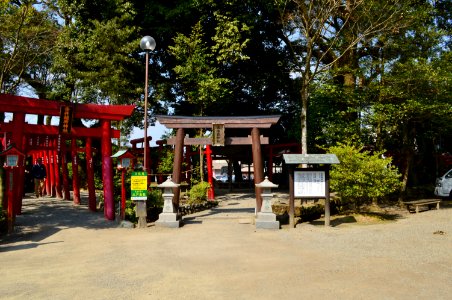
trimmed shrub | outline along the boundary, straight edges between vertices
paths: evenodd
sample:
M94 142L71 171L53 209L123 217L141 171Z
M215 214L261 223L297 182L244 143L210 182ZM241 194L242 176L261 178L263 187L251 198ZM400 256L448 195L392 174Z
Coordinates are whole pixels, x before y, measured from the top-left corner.
M207 182L201 182L192 186L188 193L189 200L188 198L187 204L191 205L194 204L202 203L206 201L207 201L207 193L210 188L210 184Z
M401 185L399 172L395 167L391 165L391 158L384 158L381 152L370 153L369 151L364 151L362 147L359 148L351 145L340 145L328 148L328 152L336 154L340 161L340 164L332 166L330 187L332 191L336 191L344 204L349 204L353 205L355 210L359 210L361 205L371 203L376 203L380 200L397 191Z

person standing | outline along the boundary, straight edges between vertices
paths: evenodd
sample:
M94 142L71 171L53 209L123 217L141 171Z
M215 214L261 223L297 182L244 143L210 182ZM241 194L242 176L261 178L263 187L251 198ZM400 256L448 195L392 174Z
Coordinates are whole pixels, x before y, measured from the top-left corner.
M44 182L46 177L46 171L45 167L42 163L42 159L38 157L37 162L33 167L32 170L32 175L34 179L34 190L36 198L38 198L42 195L42 191L44 186Z

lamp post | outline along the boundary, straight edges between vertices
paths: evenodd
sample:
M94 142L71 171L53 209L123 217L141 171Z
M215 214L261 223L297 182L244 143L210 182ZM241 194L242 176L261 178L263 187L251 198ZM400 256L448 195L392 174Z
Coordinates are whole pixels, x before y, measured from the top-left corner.
M144 149L143 170L147 172L147 152L148 148L147 135L148 120L147 119L147 109L148 87L148 77L149 55L149 51L155 50L156 44L155 39L149 36L144 36L140 42L140 48L145 51L146 66L145 73L145 92L144 99L145 103L144 112Z

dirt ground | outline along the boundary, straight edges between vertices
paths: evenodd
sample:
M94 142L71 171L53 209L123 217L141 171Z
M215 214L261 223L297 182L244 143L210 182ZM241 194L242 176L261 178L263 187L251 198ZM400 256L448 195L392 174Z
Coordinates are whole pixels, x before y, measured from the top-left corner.
M283 227L279 230L256 230L253 224L254 208L252 194L230 194L219 197L220 203L217 208L184 217L184 225L177 229L155 227L152 223L143 229L118 228L118 222L106 221L102 212L96 213L89 212L86 205L73 206L71 202L53 199L24 199L23 214L17 217L15 233L0 240L0 299L452 299L452 206L450 202L442 203L441 210L429 210L414 214L402 210L394 213L394 221L370 222L368 217L363 220L356 216L341 216L334 219L331 227L326 228L321 221L298 224L296 228Z

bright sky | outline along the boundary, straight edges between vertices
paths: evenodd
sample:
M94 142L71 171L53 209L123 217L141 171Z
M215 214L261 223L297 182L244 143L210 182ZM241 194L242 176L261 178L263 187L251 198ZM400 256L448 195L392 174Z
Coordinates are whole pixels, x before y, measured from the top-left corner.
M161 139L162 135L171 130L165 127L158 122L157 123L156 121L155 126L149 126L147 131L148 135L152 137L151 143L150 141L151 146L156 146L156 141ZM139 129L141 128L134 127L133 131L130 137L130 140L144 137L144 129Z

